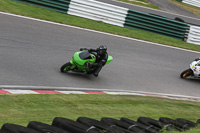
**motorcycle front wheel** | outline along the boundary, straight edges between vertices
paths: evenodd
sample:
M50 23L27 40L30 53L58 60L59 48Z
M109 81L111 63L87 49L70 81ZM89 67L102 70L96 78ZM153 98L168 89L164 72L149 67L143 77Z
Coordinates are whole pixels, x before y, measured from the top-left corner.
M61 66L60 71L62 72L66 72L72 70L69 68L73 65L69 62L65 63L65 64Z
M183 71L180 76L182 78L186 78L192 75L193 75L193 71L190 69L186 69L188 70Z

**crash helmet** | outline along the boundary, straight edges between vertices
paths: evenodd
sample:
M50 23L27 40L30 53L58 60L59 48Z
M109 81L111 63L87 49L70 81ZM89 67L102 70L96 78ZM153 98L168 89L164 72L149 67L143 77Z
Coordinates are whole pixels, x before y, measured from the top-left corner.
M105 54L107 52L107 48L106 45L101 45L101 47L100 45L98 49L97 47L97 53L101 55Z

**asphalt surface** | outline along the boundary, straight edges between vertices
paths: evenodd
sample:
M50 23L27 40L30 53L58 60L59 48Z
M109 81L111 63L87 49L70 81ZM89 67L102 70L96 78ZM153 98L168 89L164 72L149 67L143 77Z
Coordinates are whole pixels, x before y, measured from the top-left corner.
M199 18L199 17L192 13L179 6L168 0L146 0L149 2L153 4L158 6L160 9L160 10L173 13L176 14L178 14L191 17L195 18Z
M196 26L200 26L200 17L197 16L192 13L189 12L178 6L177 6L171 2L167 0L147 0L153 3L154 5L158 5L159 6L161 10L157 10L140 6L135 5L122 2L114 0L97 0L99 1L110 4L123 7L126 8L138 11L145 13L157 15L162 16L164 16L168 18L173 20L177 17L181 18L183 20L189 24L196 25Z
M183 80L179 78L180 73L189 67L190 62L197 57L199 57L199 53L192 52L155 45L150 43L128 39L118 37L89 31L52 24L11 16L0 14L0 63L0 85L11 85L34 86L68 87L85 88L112 89L118 90L139 91L162 93L193 96L200 96L200 80L194 79ZM83 47L91 48L95 48L102 44L106 44L108 48L108 53L114 57L114 60L109 64L104 67L97 78L92 75L79 74L75 73L70 73L66 74L60 73L60 66L71 60L73 53Z

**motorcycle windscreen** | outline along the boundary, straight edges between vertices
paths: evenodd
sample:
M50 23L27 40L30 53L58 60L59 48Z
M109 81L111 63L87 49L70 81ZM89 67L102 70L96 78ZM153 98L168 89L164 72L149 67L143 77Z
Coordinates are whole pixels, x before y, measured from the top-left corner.
M83 66L86 62L90 61L88 62L95 62L96 58L86 50L87 51L83 51L75 52L75 53L73 57L73 61L77 63L77 64Z
M79 56L82 60L91 59L92 59L88 50L84 51L79 54Z
M106 64L110 63L113 59L113 57L112 56L108 56L108 58Z

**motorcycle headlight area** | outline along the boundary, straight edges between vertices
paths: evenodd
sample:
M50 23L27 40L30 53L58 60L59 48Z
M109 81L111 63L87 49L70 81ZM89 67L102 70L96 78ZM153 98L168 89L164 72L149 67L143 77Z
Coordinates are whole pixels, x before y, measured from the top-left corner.
M194 66L194 70L193 68L194 72L193 70L195 76L199 77L200 75L200 66Z
M200 62L198 61L195 65L195 67L194 65L195 70L200 72Z

